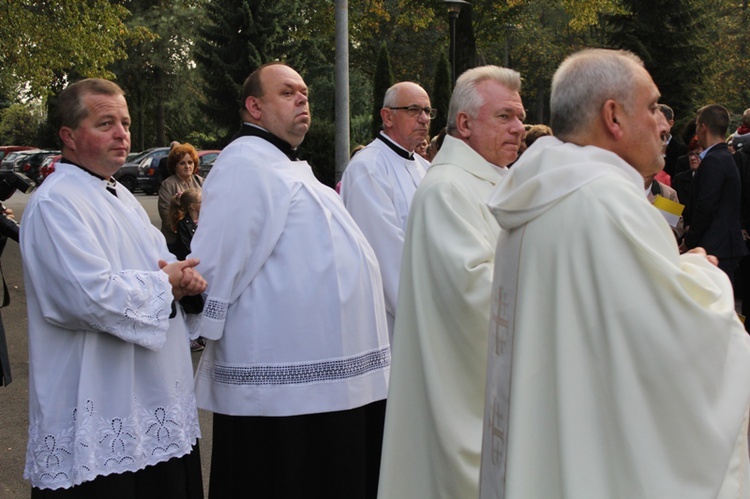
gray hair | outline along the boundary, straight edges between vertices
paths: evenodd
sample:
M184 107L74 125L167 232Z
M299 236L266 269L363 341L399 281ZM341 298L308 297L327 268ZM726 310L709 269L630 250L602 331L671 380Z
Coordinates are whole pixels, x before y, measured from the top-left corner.
M643 61L632 52L621 50L597 49L585 49L574 54L565 59L555 73L552 82L550 103L551 115L550 125L557 136L562 137L587 129L593 122L601 111L602 107L607 100L612 99L623 105L628 110L632 109L637 68L644 68Z
M742 119L742 124L748 127L750 127L750 107L743 112Z
M477 91L477 85L486 80L494 81L512 91L520 92L521 84L521 77L519 73L511 69L490 65L470 69L466 71L458 78L452 94L449 106L447 121L447 131L451 136L457 129L457 116L460 112L464 112L473 117L477 116L480 108L484 103L482 96Z

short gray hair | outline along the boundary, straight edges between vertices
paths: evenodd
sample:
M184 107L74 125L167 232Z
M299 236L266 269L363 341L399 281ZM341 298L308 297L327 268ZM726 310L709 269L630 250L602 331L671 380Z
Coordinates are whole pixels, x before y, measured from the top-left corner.
M461 112L466 112L469 116L476 117L480 108L484 103L482 96L476 90L478 85L485 80L492 80L512 91L520 92L521 84L521 75L512 69L491 65L472 68L466 71L457 79L450 101L447 120L447 131L451 136L457 129L457 115Z
M585 49L574 54L565 59L555 73L552 82L550 103L551 115L550 125L557 136L562 137L587 129L601 112L602 107L607 100L612 99L623 105L628 110L632 109L637 67L644 68L643 61L630 51L602 49Z

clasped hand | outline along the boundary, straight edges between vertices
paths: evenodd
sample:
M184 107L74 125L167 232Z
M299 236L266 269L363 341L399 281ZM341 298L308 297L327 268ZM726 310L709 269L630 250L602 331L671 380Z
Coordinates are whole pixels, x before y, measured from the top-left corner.
M205 280L195 268L201 261L196 258L191 258L186 260L169 263L163 260L159 260L158 264L160 269L168 275L173 294L175 300L179 300L183 297L201 294L207 289L207 283Z

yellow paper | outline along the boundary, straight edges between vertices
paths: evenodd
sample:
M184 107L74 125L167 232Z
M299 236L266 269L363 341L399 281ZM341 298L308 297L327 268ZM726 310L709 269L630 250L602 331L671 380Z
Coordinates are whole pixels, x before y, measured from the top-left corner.
M671 214L680 217L684 209L684 205L673 201L660 195L656 195L652 204L657 208L661 210Z

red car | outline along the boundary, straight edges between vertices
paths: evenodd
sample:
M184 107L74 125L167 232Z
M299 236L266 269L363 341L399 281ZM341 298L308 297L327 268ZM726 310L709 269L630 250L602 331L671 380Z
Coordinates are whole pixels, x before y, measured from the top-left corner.
M39 175L37 181L38 184L41 184L47 176L55 171L55 165L60 159L62 155L54 155L46 158L40 167L39 171Z

